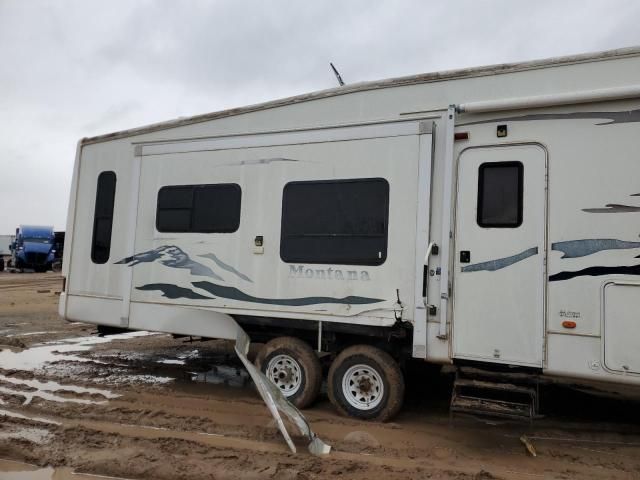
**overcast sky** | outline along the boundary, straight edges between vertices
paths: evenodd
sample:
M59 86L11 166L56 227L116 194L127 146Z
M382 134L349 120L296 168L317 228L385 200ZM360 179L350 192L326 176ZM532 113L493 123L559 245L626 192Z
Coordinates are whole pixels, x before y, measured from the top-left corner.
M206 1L184 0L68 1L0 0L0 234L11 233L19 223L50 224L64 230L76 143L79 138L176 118L337 86L327 62L333 61L347 83L455 68L516 61L640 45L640 1L576 1L371 1Z

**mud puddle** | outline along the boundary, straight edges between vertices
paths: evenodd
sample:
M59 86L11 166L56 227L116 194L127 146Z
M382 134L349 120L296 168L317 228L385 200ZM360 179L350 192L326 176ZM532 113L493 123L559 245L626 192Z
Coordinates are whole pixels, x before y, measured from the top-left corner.
M85 480L116 479L128 480L121 477L107 477L91 474L84 474L76 472L72 469L64 467L58 468L47 467L41 468L34 465L18 462L0 459L0 480Z
M252 384L250 376L237 358L231 359L229 354L211 351L206 347L202 349L195 349L174 355L153 354L147 357L143 356L139 357L137 361L150 361L160 364L169 366L175 369L184 366L182 370L184 379L194 382L207 383L215 385L223 385L232 387L243 388Z
M123 340L152 335L157 335L157 333L142 331L138 332L130 332L102 337L88 337L70 338L57 341L47 342L23 350L17 351L7 349L0 351L0 365L5 369L29 370L31 371L43 368L48 363L64 361L86 362L95 360L77 355L69 354L71 352L81 352L90 350L96 345L107 343L117 340Z
M118 340L136 340L146 337L162 334L152 332L140 331L104 336L76 337L36 344L24 349L6 348L0 351L0 368L6 371L24 371L58 376L66 378L73 378L99 370L100 374L93 376L93 381L98 383L123 384L161 384L174 381L173 377L144 374L129 371L129 365L106 362L95 356L85 354L98 346ZM60 390L87 396L101 396L112 399L109 392L68 385L41 385L35 384L30 386L39 391L26 400L28 404L34 395L52 401L64 401L63 399L51 397L50 392ZM8 382L17 383L5 377L0 377L0 393L10 394L14 393L11 388L1 384ZM79 403L93 403L85 400L70 400ZM20 381L23 385L28 385L26 381Z
M190 351L179 354L174 358L162 358L155 361L158 363L170 365L185 365L189 361L198 359L200 356L200 351L197 349L195 349Z
M15 427L7 431L0 431L0 440L25 440L28 442L39 444L47 443L51 437L51 433L46 429L34 427ZM2 477L2 473L0 473L0 480Z

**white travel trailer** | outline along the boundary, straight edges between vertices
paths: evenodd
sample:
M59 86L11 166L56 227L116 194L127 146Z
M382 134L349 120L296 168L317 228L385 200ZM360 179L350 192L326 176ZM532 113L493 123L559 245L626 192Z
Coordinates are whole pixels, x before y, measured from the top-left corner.
M322 364L329 365L328 390L332 402L343 414L386 420L400 409L404 388L401 364L411 357L434 363L512 371L614 390L640 385L640 47L587 55L435 73L353 85L81 140L78 145L70 201L63 272L67 283L58 308L65 319L109 326L233 340L239 324L254 340L268 341L256 363L297 406L305 407L316 398L322 379ZM478 382L474 385L500 389L498 383Z

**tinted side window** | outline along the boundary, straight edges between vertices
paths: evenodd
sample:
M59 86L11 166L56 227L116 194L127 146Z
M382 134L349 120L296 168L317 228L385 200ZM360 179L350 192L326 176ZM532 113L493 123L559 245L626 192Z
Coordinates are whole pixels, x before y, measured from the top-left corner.
M161 188L158 194L158 198L156 218L156 227L159 232L226 233L233 232L239 229L241 200L241 190L238 184L216 184L214 185L201 185L169 186Z
M192 231L201 232L234 232L239 228L240 218L241 189L238 185L232 184L209 186L194 189L194 200L192 216Z
M190 231L193 199L193 187L188 186L186 187L165 187L161 188L158 194L158 199L156 219L156 223L158 231L165 232L186 232Z
M116 177L115 173L110 171L100 173L97 184L92 243L91 254L92 261L97 264L103 264L107 262L109 258L112 233L113 215L116 185Z
M487 228L515 228L521 225L523 212L523 165L519 162L497 162L495 163L484 163L479 168L478 202L477 217L477 222L479 226Z
M386 180L379 178L369 179L299 182L293 182L286 185L283 192L283 208L281 234L281 259L286 262L323 263L379 265L385 261L387 252L387 241L389 185Z

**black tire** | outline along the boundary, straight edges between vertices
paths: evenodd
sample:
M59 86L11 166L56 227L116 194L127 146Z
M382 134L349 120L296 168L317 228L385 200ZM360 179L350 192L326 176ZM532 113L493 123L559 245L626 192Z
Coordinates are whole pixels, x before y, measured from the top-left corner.
M330 401L342 415L366 420L387 421L394 417L400 410L404 401L405 384L402 372L397 362L387 353L375 347L364 345L356 345L346 349L337 356L330 367L328 379L328 393ZM345 377L354 379L359 377L364 384L359 384L362 390L353 390L345 392L344 381L349 385L356 385ZM379 388L381 381L383 388ZM351 400L347 399L348 394ZM381 392L379 396L375 394Z
M3 258L0 258L0 272L4 271L5 267L5 262Z
M297 338L291 337L279 337L269 341L260 351L257 356L255 362L256 367L266 375L268 379L272 380L282 375L295 375L295 371L299 372L299 377L295 376L291 383L286 376L282 379L283 383L278 380L273 382L279 387L288 400L300 409L306 408L315 401L319 393L322 381L322 368L317 355L307 343ZM294 381L298 384L296 388L287 388ZM298 365L291 364L286 357L294 360ZM272 371L268 372L269 367Z

